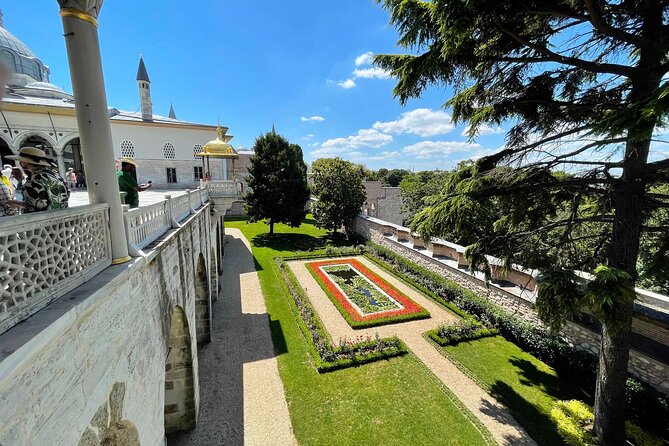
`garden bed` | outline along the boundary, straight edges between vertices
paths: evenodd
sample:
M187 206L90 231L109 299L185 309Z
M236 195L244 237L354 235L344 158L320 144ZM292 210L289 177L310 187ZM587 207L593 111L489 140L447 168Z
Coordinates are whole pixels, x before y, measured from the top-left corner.
M323 290L352 328L357 329L430 317L429 312L356 260L351 258L305 263L306 267Z

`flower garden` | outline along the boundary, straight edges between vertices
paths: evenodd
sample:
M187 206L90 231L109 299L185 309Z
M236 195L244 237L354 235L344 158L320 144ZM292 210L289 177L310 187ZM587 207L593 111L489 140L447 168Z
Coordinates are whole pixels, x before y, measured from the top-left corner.
M362 328L430 317L429 313L419 305L355 259L345 259L329 260L306 263L306 267L336 307L352 328Z

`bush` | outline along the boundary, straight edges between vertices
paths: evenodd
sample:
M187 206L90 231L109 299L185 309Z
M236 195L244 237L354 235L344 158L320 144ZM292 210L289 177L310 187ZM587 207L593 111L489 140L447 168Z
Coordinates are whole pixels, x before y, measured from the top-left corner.
M460 342L478 339L485 337L493 336L497 334L497 330L488 328L484 326L479 322L474 320L468 320L455 324L442 324L435 330L428 332L428 336L441 346L452 345Z
M551 411L551 418L556 425L558 431L565 441L570 446L590 446L596 444L595 440L592 434L592 427L594 420L594 415L591 407L581 401L575 400L561 401L556 402ZM640 427L627 421L625 427L628 444L629 443L635 446L663 446L663 441L656 437L643 431Z
M598 357L588 352L577 349L562 337L542 328L537 327L504 311L501 307L447 279L424 268L379 245L367 242L367 253L378 260L380 264L386 263L394 272L415 285L426 290L432 296L449 308L455 305L459 310L469 314L485 325L495 328L502 336L555 369L559 376L577 382L587 389L589 393L594 394ZM627 382L627 410L629 419L639 424L642 428L665 438L669 437L669 400L649 385L643 384L636 379L630 377Z

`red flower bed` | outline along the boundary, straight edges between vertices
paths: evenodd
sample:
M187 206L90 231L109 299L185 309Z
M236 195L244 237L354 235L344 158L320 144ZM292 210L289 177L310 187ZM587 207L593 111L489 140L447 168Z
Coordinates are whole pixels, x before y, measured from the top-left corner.
M429 313L427 311L355 259L341 259L306 263L307 267L333 302L351 325L355 328L428 317ZM383 311L366 315L360 314L332 280L319 268L323 266L341 265L348 263L404 307L400 309Z

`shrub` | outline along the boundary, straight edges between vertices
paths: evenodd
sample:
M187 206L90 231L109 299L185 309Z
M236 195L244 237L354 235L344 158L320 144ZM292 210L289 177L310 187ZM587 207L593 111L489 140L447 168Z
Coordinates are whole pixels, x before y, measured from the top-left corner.
M479 339L485 337L493 336L497 334L497 330L488 328L484 326L479 322L474 320L468 320L455 324L442 324L435 330L428 332L429 337L442 346L450 345L465 341Z

